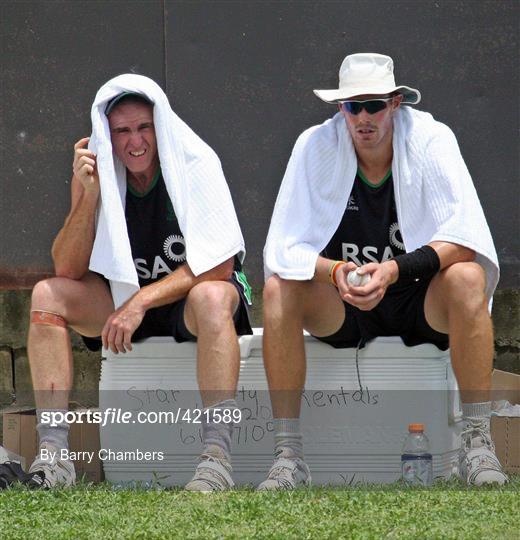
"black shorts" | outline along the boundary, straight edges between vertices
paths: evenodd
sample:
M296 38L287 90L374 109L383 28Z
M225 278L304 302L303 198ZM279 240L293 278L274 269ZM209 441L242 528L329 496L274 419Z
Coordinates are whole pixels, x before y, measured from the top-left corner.
M197 339L187 328L184 321L184 310L186 301L186 297L177 302L156 308L152 308L147 311L140 325L133 334L131 341L134 343L149 337L160 336L170 336L174 338L176 342L195 341ZM232 278L228 281L234 285L239 293L240 301L233 318L237 335L247 335L253 333L250 322L249 308L249 304L242 285ZM90 337L82 336L83 341L88 349L92 351L99 351L102 347L101 337Z
M436 331L427 323L424 312L424 301L431 278L410 282L406 284L398 283L389 287L380 303L372 311L363 311L345 302L345 320L341 328L335 333L329 336L316 338L329 344L335 348L357 347L379 336L399 336L407 346L413 346L425 343L432 343L442 350L448 349L449 345L448 335Z

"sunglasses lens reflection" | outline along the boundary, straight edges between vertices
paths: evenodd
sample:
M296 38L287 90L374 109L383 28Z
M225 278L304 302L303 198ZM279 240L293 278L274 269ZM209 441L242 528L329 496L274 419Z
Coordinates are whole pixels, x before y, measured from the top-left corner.
M344 109L351 114L356 115L357 115L361 112L362 108L362 104L358 102L344 102L343 105Z
M346 111L353 115L357 115L364 109L371 115L381 111L386 108L388 102L380 100L370 100L372 101L359 102L353 101L347 102L343 102L342 105L345 111Z

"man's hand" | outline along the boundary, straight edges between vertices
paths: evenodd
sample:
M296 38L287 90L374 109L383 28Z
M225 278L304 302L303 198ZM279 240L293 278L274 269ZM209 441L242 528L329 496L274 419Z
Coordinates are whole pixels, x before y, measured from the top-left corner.
M357 269L356 265L352 263L348 263L342 266L337 270L336 277L339 293L342 299L348 303L364 311L368 311L377 306L384 296L389 285L394 284L398 277L398 269L395 261L386 261L382 264L376 263L370 263L360 267L359 274L371 274L371 279L365 286L357 286L349 285L347 281L347 276L350 271Z
M80 181L86 192L99 193L99 179L97 171L96 160L96 155L86 148L89 138L87 137L79 140L74 146L73 173Z
M141 305L136 296L134 296L109 316L102 331L102 342L105 349L109 348L116 354L120 352L124 353L132 350L131 339L133 334L143 320L146 311Z
M351 262L346 262L337 268L335 275L336 282L339 293L341 297L348 292L350 285L348 284L347 277L350 271L355 271L358 267L355 263Z

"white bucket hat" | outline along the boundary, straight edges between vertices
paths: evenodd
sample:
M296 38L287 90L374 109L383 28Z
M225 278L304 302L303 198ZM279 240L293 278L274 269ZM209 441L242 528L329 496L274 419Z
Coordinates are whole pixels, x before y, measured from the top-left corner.
M347 56L343 61L339 71L339 88L327 90L314 90L315 95L327 103L334 103L363 95L383 95L398 91L404 98L402 103L415 104L419 103L421 96L418 90L405 86L396 86L393 71L394 67L392 58L388 56L374 53L358 53Z

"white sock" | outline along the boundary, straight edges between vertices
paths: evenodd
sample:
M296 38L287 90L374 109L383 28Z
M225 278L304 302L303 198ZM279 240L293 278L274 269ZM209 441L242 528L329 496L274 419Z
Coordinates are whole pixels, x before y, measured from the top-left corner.
M212 419L211 411L215 409L220 409L219 414L222 418L224 408L231 411L231 418L233 418L232 411L238 407L235 399L227 399L204 409L204 413L202 418L202 422L204 453L212 453L212 447L218 446L223 452L227 461L231 462L231 441L234 422L213 422ZM209 415L205 412L209 410ZM209 418L209 422L205 421Z
M486 431L489 431L490 427L491 403L489 400L488 402L470 403L462 403L463 420L468 424L471 424L484 422Z
M37 415L37 425L36 427L39 437L40 446L43 442L47 442L59 449L68 449L68 436L70 427L68 423L64 421L53 427L50 423L42 423L41 417L43 412L57 412L65 414L68 410L56 409L37 409L36 413Z
M273 422L274 426L275 448L275 455L279 455L279 453L283 453L283 449L286 448L290 449L294 456L303 459L303 444L299 418L275 418Z

